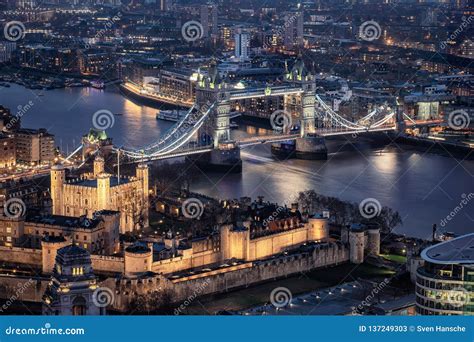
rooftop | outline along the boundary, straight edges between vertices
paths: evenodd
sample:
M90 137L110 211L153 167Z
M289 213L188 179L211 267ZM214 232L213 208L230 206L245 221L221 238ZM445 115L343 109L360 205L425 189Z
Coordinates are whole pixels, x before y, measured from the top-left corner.
M422 251L421 256L423 259L429 262L439 264L474 264L474 233L471 233L429 247Z
M80 179L74 182L71 184L87 187L91 187L96 188L97 186L97 179ZM117 177L115 176L111 176L110 179L110 187L112 187L128 183L129 182L129 178L124 177L120 177L120 184Z
M57 215L46 215L44 216L29 216L24 220L27 222L36 223L55 226L77 228L82 228L93 229L98 226L101 220L96 218L92 219L88 219L85 217L76 217Z

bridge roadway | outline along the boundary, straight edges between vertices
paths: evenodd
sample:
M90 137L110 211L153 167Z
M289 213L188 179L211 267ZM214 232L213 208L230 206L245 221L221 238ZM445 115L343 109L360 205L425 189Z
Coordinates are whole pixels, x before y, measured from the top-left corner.
M338 128L330 128L326 129L322 128L318 128L316 132L319 136L324 137L336 136L352 134L360 134L376 132L396 131L396 126L392 124L388 124L379 127L369 128L364 130L360 129ZM280 134L261 136L246 138L236 141L237 145L241 148L244 148L260 144L283 142L285 141L294 140L300 137L299 132L294 134ZM146 162L147 161L162 160L171 158L182 157L201 153L210 152L213 150L213 146L200 146L196 147L189 147L170 153L166 153L150 156L144 155L141 160ZM433 120L431 121L420 121L414 122L406 121L406 127L421 126L426 126L439 125L443 120Z

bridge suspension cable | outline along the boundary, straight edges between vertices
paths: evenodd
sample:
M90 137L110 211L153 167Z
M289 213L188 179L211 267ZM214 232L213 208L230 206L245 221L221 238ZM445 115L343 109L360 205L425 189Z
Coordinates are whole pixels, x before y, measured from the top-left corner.
M154 157L174 152L188 142L201 127L212 111L216 103L212 103L211 105L204 108L205 112L203 112L201 108L194 106L188 111L184 118L171 128L164 136L154 143L142 148L134 150L120 149L122 153L131 158L136 159Z

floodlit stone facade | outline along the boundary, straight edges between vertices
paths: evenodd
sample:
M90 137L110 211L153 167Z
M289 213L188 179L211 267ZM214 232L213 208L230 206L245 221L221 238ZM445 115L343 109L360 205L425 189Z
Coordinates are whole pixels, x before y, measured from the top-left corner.
M95 159L93 173L84 175L80 179L66 180L65 170L62 166L56 165L51 169L51 194L53 205L52 214L78 217L84 215L92 219L94 212L106 209L120 211L120 232L123 233L148 226L149 189L148 168L146 164L138 164L135 177L122 177L114 176L104 172L104 160L100 156Z

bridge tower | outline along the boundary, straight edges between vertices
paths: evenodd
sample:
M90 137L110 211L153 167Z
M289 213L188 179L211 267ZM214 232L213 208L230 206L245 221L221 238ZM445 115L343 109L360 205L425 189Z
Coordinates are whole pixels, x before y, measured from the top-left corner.
M211 166L215 170L219 169L236 172L240 172L242 167L240 156L240 150L235 141L231 141L230 124L230 113L231 109L230 100L230 94L227 90L227 85L224 80L220 77L215 60L211 64L207 76L200 76L196 91L196 104L200 112L203 113L212 108L208 118L199 131L199 142L202 144L210 144L212 143L214 150L207 155L207 158L198 157L196 161L203 166Z
M404 118L404 113L403 106L401 105L397 105L396 110L396 130L399 134L403 134L405 132L406 126Z
M315 90L316 86L315 82L315 78L307 69L301 56L299 56L292 69L286 75L286 81L295 86L302 88L301 98L300 125L300 138L296 139L295 153L297 158L304 159L327 159L327 150L324 139L317 135L315 127Z

